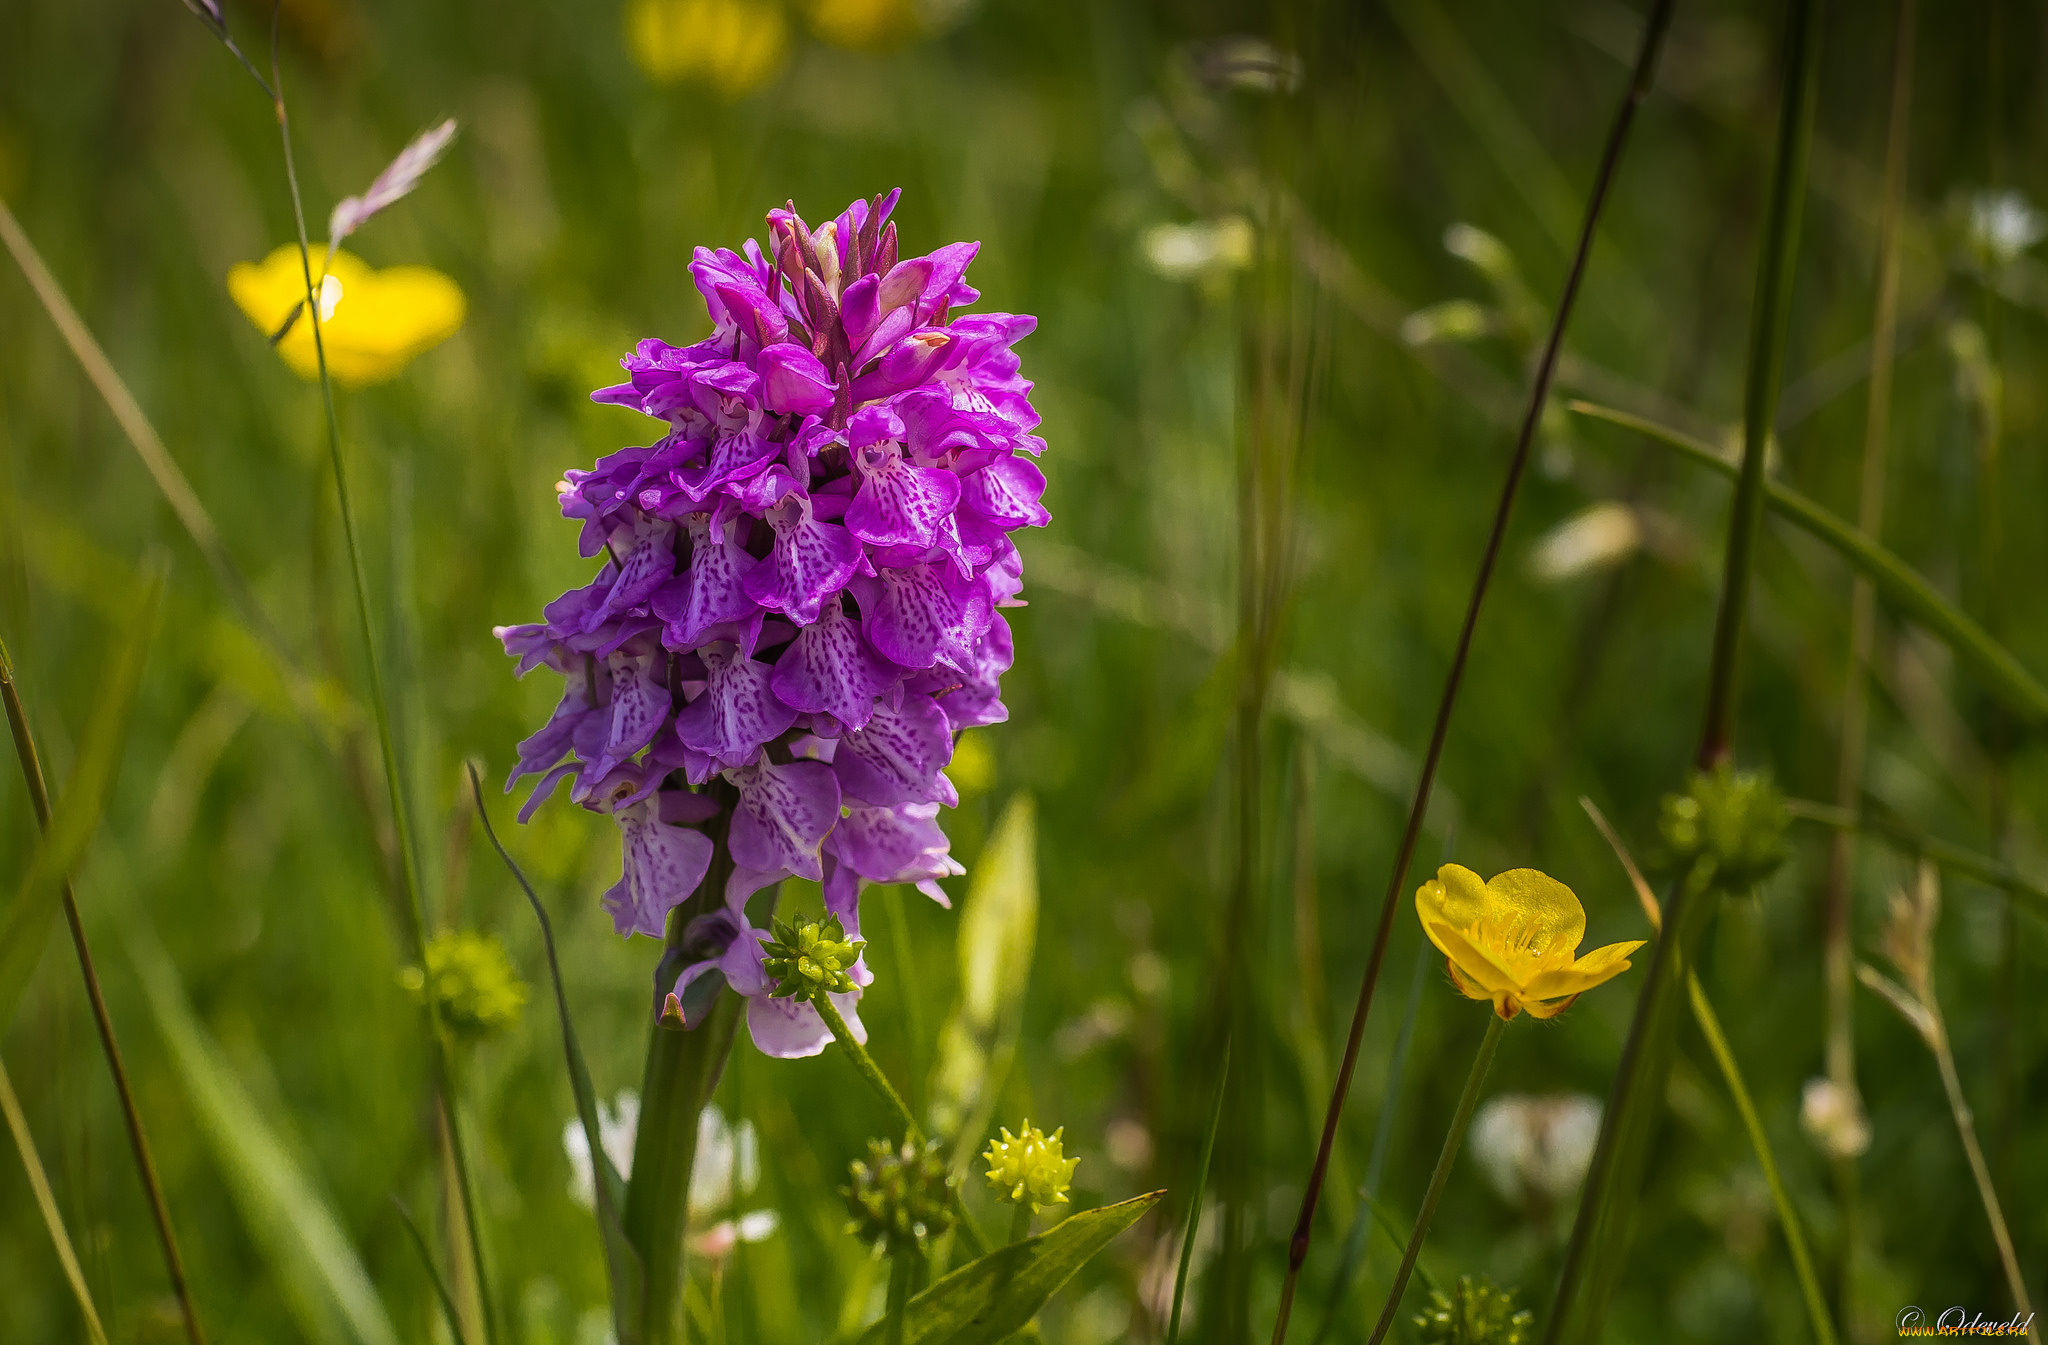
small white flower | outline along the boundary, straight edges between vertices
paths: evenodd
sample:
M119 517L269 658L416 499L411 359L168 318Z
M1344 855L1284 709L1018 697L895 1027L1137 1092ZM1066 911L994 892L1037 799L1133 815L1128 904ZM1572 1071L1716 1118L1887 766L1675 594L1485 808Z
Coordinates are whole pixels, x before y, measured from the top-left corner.
M700 1114L697 1146L687 1201L690 1223L695 1226L725 1213L757 1187L760 1174L757 1133L752 1123L744 1120L732 1126L716 1103L708 1103ZM597 1102L601 1146L623 1178L630 1178L641 1101L633 1090L621 1090L614 1105ZM737 1243L760 1242L779 1229L779 1214L763 1208L714 1223L692 1238L692 1247L699 1255L722 1257ZM571 1117L564 1126L563 1145L572 1167L570 1187L571 1197L586 1208L595 1208L595 1178L588 1142L579 1118Z
M1141 246L1147 261L1155 271L1170 278L1182 279L1208 272L1242 269L1252 261L1254 234L1249 221L1234 215L1182 225L1160 223L1145 232Z
M1801 1123L1808 1136L1825 1152L1835 1158L1855 1158L1867 1150L1871 1140L1871 1131L1856 1092L1824 1077L1814 1077L1805 1083L1802 1096Z
M1605 501L1590 505L1552 528L1535 543L1529 555L1530 569L1538 579L1552 583L1565 581L1582 573L1607 567L1629 555L1644 543L1644 529L1635 511L1617 502Z
M1971 199L1969 207L1969 231L1971 244L1998 266L2008 265L2048 234L2048 221L2020 192L2010 190L1980 192Z

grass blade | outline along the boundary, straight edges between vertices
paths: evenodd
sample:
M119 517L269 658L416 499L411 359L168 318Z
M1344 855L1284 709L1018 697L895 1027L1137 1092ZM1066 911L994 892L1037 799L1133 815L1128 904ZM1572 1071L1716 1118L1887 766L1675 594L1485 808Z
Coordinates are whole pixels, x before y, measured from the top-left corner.
M68 882L96 828L116 774L165 583L164 569L157 564L146 573L134 613L103 674L76 764L0 928L0 1028L11 1022L45 945ZM0 673L10 685L7 704L10 726L26 772L36 760L35 746L17 696L12 694L12 666L0 649Z
M22 1110L4 1065L0 1063L0 1105L59 1260L86 1324L89 1339L96 1345L108 1345L107 1337L95 1307Z
M461 1325L461 1316L454 1299L435 1261L429 1244L410 1211L394 1192L390 1200L405 1226L420 1257L423 1266L434 1288L452 1339L458 1343L466 1340Z
M592 1157L596 1212L613 1293L615 1330L621 1345L633 1345L644 1308L645 1277L643 1263L627 1237L620 1214L626 1200L626 1185L603 1145L595 1091L576 1036L562 977L550 918L528 879L506 850L489 819L475 763L469 763L468 772L477 811L487 837L524 892L540 925L563 1038L564 1048L575 1105Z
M1179 1256L1166 1341L1168 1345L1178 1345L1184 1297L1199 1228L1202 1202L1221 1118L1229 1074L1230 1040L1226 1038L1222 1048L1215 1090L1189 1205L1187 1220Z
M173 965L138 910L127 914L127 946L141 986L200 1121L200 1127L253 1240L268 1260L282 1296L308 1337L320 1345L399 1345L400 1338L337 1216L264 1117L216 1043L196 1017Z
M1765 482L1766 501L1773 510L1830 547L1873 584L1884 599L1946 643L2011 708L2035 723L2048 722L2048 688L1982 627L1894 553L1808 497L1776 482ZM1633 429L1730 478L1738 476L1740 467L1709 443L1643 417L1577 399L1567 404L1578 413Z
M1688 975L1688 990L1693 1012L1733 1098L1771 1193L1790 1250L1816 1340L1822 1345L1834 1345L1837 1339L1800 1222L1782 1180L1766 1134L1731 1049L1696 973Z

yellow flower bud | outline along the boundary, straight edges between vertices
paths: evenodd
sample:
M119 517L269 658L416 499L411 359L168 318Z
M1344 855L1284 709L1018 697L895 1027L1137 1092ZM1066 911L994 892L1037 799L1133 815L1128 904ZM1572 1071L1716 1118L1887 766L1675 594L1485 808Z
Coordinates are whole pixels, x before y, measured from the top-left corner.
M988 1180L1000 1199L1014 1204L1029 1204L1034 1213L1049 1205L1068 1202L1067 1192L1079 1160L1063 1157L1063 1127L1048 1136L1025 1121L1021 1135L1013 1136L1007 1128L1001 1129L1001 1139L991 1142L983 1158L989 1163Z

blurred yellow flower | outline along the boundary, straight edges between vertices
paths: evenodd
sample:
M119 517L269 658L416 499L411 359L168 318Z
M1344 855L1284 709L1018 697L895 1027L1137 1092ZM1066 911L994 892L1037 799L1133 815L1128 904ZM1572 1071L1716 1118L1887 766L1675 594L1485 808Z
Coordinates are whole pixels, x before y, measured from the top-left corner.
M820 38L835 45L856 49L886 46L910 33L915 26L916 17L911 0L814 0L810 7L810 25Z
M1586 929L1582 905L1569 887L1534 869L1512 869L1484 882L1470 869L1451 863L1417 891L1417 909L1429 940L1445 954L1453 982L1470 999L1491 1000L1501 1019L1510 1019L1524 1009L1541 1020L1563 1011L1577 995L1629 969L1628 958L1644 941L1613 943L1578 957L1575 953Z
M357 387L394 377L411 359L452 335L463 324L466 298L452 279L430 267L409 265L374 270L350 252L336 251L320 282L319 295L323 313L322 336L330 375L338 383ZM305 287L298 247L289 243L276 249L260 263L238 263L226 280L231 297L265 337L275 333L304 297ZM302 312L276 349L301 377L316 378L318 373L312 322Z
M675 82L693 76L706 80L724 96L734 99L760 86L779 69L787 43L787 24L779 5L758 0L629 0L624 20L631 53L646 74L659 82Z

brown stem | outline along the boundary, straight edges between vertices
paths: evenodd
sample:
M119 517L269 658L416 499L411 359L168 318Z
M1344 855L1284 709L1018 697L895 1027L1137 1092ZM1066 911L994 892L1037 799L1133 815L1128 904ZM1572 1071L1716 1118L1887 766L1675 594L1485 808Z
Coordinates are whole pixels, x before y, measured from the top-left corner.
M1423 821L1474 634L1562 348L1563 337L1590 258L1592 240L1636 112L1650 88L1658 54L1673 8L1673 0L1657 0L1646 24L1632 79L1615 118L1590 195L1576 250L1538 366L1432 730L1431 737L1385 895L1336 1082L1289 1249L1289 1262L1272 1340L1277 1345L1284 1341L1296 1287L1313 1235L1315 1210L1328 1172L1337 1131L1360 1052L1364 1029L1392 930L1393 919Z
M135 1160L153 1216L169 1276L191 1345L205 1345L160 1181L119 1047L69 877L62 881L62 904L101 1043L114 1084ZM52 809L40 760L5 647L0 644L0 689L16 750L40 830L49 831Z

